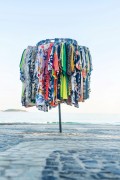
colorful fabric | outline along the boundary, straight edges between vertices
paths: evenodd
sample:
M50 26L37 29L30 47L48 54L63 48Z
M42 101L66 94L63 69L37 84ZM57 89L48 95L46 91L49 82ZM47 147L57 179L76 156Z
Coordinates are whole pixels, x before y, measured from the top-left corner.
M77 41L70 39L57 39L51 40L47 39L47 40L40 41L35 47L29 46L23 51L20 63L20 79L22 82L22 90L21 101L23 106L27 107L36 106L40 110L45 112L53 107L57 107L58 103L65 103L69 105L74 105L75 107L79 107L79 102L83 102L89 98L90 90L90 79L92 68L92 61L89 49L87 47L78 45Z

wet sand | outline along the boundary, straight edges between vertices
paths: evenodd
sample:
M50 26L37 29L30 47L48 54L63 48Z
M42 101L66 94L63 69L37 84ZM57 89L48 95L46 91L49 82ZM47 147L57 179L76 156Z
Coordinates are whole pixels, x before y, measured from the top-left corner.
M108 124L100 125L91 124L63 125L63 132L64 133L60 134L58 125L48 124L44 125L40 124L2 124L0 126L0 180L5 180L9 179L16 180L35 180L33 179L54 180L64 179L83 180L103 179L120 180L120 125L112 125Z

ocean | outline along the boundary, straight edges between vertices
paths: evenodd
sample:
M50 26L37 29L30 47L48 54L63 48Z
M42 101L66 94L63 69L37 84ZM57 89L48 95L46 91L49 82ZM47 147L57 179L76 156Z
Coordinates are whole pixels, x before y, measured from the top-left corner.
M50 112L14 112L0 112L0 123L38 123L42 124L51 123L58 123L59 120L58 113ZM88 123L97 124L119 124L120 126L120 114L90 114L72 113L62 113L62 122L65 123L75 123L90 124Z

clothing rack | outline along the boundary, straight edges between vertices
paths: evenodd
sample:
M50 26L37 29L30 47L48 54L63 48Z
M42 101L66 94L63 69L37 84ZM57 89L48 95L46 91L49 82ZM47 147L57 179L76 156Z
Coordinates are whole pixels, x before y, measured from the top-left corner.
M22 82L22 91L21 102L23 106L27 107L36 106L40 110L46 112L53 107L58 106L59 132L62 133L61 109L60 103L64 103L68 105L74 105L74 107L79 108L79 102L83 102L89 98L90 90L90 79L92 68L92 64L90 52L87 47L78 45L77 41L73 39L67 38L50 38L52 39L47 39L39 41L35 46L29 46L23 51L20 63L20 79Z
M50 43L52 41L57 42L55 43L60 42L64 42L65 41L70 42L76 45L77 45L77 41L73 39L67 38L54 38L52 39L46 39L38 42L37 45L38 46L45 43Z

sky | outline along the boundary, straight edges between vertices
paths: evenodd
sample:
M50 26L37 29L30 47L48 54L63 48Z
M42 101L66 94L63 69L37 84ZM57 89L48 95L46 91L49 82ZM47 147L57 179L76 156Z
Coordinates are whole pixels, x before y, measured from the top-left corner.
M22 1L14 0L5 0L0 2L0 110L4 110L10 108L26 109L21 104L21 86L19 66L20 61L23 50L29 45L36 45L36 43L43 39L50 38L57 38L59 37L76 39L80 45L84 45L89 47L92 57L93 69L91 77L91 89L90 98L83 103L79 103L80 108L71 107L66 105L62 105L62 110L66 112L89 113L120 113L120 0L103 0L99 1L93 0L76 0L72 1L68 0L62 0L58 1L52 0L49 1L37 0L32 1L28 0L20 0ZM27 109L29 111L37 111L35 107Z

